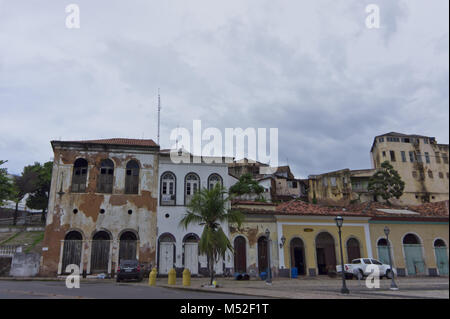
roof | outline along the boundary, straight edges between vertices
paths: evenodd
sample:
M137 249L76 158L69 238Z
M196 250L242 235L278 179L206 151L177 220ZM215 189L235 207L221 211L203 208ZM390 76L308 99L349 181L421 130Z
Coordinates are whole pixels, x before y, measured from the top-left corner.
M154 147L158 147L159 145L155 143L152 139L140 139L118 138L110 138L108 139L83 140L77 141L51 141L51 143L55 142L68 143L91 144L114 145L137 146Z
M302 215L309 216L313 215L324 216L335 216L339 215L344 216L369 217L373 219L394 220L419 220L421 221L448 220L449 216L448 201L444 201L424 204L415 206L402 206L390 205L386 203L373 202L353 204L345 207L336 207L313 204L298 200L292 200L279 204L276 208L275 214L284 215ZM255 206L255 209L247 209L245 213L265 213L274 214L274 211L264 210Z

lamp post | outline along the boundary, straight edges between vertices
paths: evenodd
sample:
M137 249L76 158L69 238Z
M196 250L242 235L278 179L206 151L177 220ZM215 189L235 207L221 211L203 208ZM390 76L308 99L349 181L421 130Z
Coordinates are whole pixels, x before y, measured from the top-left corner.
M270 244L270 232L268 228L267 228L265 232L267 243L267 261L268 265L267 278L266 283L268 284L272 284L271 268L271 264L270 251L271 253Z
M341 293L344 294L349 294L349 291L347 287L346 286L345 276L344 267L343 253L341 235L341 228L343 224L343 217L341 216L337 216L335 219L336 224L338 228L339 238L340 247L341 263L342 283Z
M395 276L392 265L392 259L391 255L390 244L388 236L389 236L390 230L387 226L385 226L384 230L385 236L386 234L386 239L388 247L389 260L391 277L391 285L390 289L393 290L397 290L399 289L395 282L394 278Z

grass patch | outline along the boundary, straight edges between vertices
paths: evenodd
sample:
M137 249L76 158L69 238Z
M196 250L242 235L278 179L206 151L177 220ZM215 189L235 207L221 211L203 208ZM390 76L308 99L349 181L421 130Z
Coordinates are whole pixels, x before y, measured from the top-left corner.
M1 245L5 244L13 240L22 233L20 232L18 232L16 233L2 242L0 242L0 246Z
M44 237L44 232L39 232L35 237L33 242L31 244L25 251L25 253L27 253L31 251L36 245L43 241Z

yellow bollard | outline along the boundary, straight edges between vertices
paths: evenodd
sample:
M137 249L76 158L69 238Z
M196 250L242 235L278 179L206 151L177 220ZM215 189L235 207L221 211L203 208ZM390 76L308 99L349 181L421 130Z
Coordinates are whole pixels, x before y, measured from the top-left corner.
M183 272L183 278L182 283L183 281L183 286L190 286L191 282L191 274L188 268L185 268Z
M176 283L176 272L174 268L173 268L169 270L168 275L168 285L175 285Z
M149 275L149 285L151 286L155 286L156 284L157 271L156 268L153 268Z

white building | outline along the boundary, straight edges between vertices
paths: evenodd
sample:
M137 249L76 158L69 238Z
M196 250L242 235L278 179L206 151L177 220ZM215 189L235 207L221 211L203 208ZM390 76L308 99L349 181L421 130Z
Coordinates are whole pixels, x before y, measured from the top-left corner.
M205 156L202 163L193 163L193 158L190 154L184 153L184 157L190 159L189 163L175 163L170 159L170 150L162 150L159 159L159 179L158 188L159 194L157 212L157 227L158 231L157 248L157 265L159 274L167 274L171 268L175 268L178 275L187 267L193 275L208 274L207 260L205 255L199 256L198 243L202 233L203 226L193 224L186 229L179 224L187 212L186 206L194 193L199 189L213 187L215 183L220 183L228 189L236 179L228 175L228 167L223 158L215 158L217 163L205 163ZM215 272L219 275L231 270L233 266L233 259L231 253L227 252L224 260L220 260L215 266ZM222 224L223 231L229 236L228 225Z

